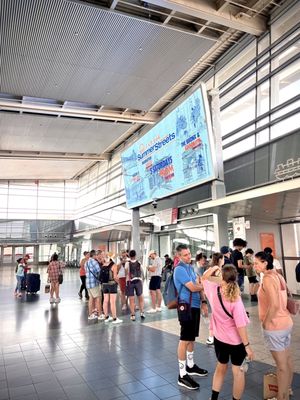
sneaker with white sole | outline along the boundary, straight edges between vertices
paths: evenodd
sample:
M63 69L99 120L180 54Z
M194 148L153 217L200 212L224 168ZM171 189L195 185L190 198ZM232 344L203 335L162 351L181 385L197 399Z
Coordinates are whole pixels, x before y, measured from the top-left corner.
M106 316L104 322L107 323L113 321L113 318L111 316L107 316L107 318Z
M157 312L156 309L151 308L151 309L146 312L149 314L153 314Z
M141 319L145 319L145 314L146 313L142 312L140 314Z
M135 315L131 315L130 318L131 321L135 321L136 319Z
M105 320L105 316L106 315L102 314L96 318L98 318L98 320Z
M187 374L182 377L178 376L178 385L179 385L191 390L198 390L200 387L200 385L192 378Z
M113 318L112 324L118 324L123 323L123 320L119 319L120 318L115 318L114 320Z
M59 297L57 298L56 298L54 302L56 303L60 303L61 301L60 297Z
M208 375L208 371L199 367L195 364L191 367L186 366L186 371L188 375L203 377L207 376Z
M161 307L157 307L156 310L157 312L161 312L162 310L162 308Z
M54 298L50 298L49 302L50 300L50 304L52 304L56 301L55 300Z
M97 316L94 314L92 314L88 316L88 320L93 320L97 319Z

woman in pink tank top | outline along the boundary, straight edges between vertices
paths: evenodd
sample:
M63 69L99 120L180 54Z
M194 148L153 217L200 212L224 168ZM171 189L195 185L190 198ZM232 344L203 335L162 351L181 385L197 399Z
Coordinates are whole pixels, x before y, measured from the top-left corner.
M277 369L278 391L277 400L282 400L289 399L290 389L293 376L293 365L290 351L291 333L293 325L293 321L287 308L287 287L284 279L273 267L273 256L263 252L259 252L255 254L254 265L255 269L258 274L263 273L263 279L257 294L258 296L258 306L259 318L262 324L263 334L266 344L269 349L276 364Z

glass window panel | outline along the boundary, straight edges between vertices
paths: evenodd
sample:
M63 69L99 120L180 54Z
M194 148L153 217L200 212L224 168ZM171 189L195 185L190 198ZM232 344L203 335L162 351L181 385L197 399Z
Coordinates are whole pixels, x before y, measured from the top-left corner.
M256 144L257 146L262 144L265 143L269 142L269 128L267 128L261 131L256 134Z
M222 136L236 129L255 118L255 92L254 90L244 96L228 107L221 111L221 122Z
M269 111L270 107L269 98L270 84L269 80L262 84L257 87L257 116L259 116Z
M257 74L257 79L259 80L261 79L270 73L270 63L266 63L268 64L264 64L261 68L258 69Z
M226 145L230 143L235 140L240 138L246 134L251 132L254 131L255 127L255 125L253 124L251 125L245 129L242 130L226 139L221 142L223 143L221 144Z
M255 74L252 74L252 75L240 83L241 84L234 85L233 89L225 95L223 96L221 95L220 101L220 105L221 107L225 105L230 101L238 96L248 88L255 83L256 79L256 78Z
M283 120L275 125L274 124L271 128L271 139L275 139L276 138L284 135L294 130L298 127L299 127L300 114L299 112L294 115L290 117Z
M253 42L247 46L247 48L240 53L238 57L234 57L233 60L226 64L226 66L216 73L216 81L218 85L220 85L230 78L233 75L240 70L249 62L256 56L256 42L254 39ZM240 78L250 70L240 71L239 78ZM233 83L231 81L229 85Z
M270 43L270 36L268 33L266 36L259 40L258 39L257 49L258 47L258 52L259 54L264 50L269 47Z
M299 2L296 2L295 6L293 7L289 10L282 16L274 22L271 26L271 38L272 42L276 41L279 38L285 33L289 31L292 28L298 23L300 19L300 15Z
M296 61L283 70L277 74L272 77L271 85L272 97L271 96L272 104L272 108L280 104L281 104L300 93L300 60Z
M255 135L252 136L247 138L225 149L223 149L223 159L224 161L230 158L232 158L255 147Z

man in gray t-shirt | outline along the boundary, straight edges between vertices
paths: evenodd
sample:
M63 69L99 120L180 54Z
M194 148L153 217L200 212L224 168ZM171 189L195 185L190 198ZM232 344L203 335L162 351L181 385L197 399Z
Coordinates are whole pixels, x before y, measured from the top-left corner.
M162 261L157 254L155 250L150 250L148 256L152 261L151 265L147 268L149 275L150 279L149 288L151 299L152 304L152 308L146 312L151 313L161 312L161 308L162 296L160 286L161 288L161 282L162 268L163 266Z

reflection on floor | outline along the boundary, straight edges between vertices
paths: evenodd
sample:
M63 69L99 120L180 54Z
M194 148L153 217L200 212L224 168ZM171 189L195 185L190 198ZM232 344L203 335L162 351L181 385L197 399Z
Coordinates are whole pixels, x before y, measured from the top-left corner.
M49 295L43 294L43 288L46 282L45 268L33 271L41 273L42 281L41 292L37 295L28 295L19 300L12 295L15 283L14 268L0 267L0 309L1 313L0 330L0 400L9 399L20 400L49 399L53 400L68 399L77 400L101 399L105 400L116 399L148 400L157 399L192 399L207 400L210 395L212 374L215 366L214 348L204 345L208 332L208 326L201 324L200 335L195 351L197 364L211 372L208 377L200 379L200 391L192 392L179 388L177 384L178 373L176 351L178 340L178 325L175 312L164 309L162 313L147 316L145 322L140 321L138 311L136 322L130 322L128 313L118 315L125 321L119 326L106 325L102 322L87 322L87 303L77 298L79 283L78 270L67 270L61 288L62 302L58 305L49 305ZM257 361L251 363L247 376L244 400L262 399L262 383L264 371L272 370L273 363L263 344L257 316L257 307L248 304L251 318L250 335ZM299 349L300 325L299 317L295 322L292 344L296 371L300 373L300 353ZM219 399L231 399L232 378L229 372ZM300 399L300 375L296 374L294 380L294 399Z

